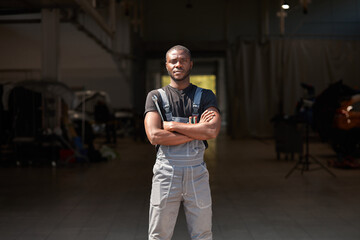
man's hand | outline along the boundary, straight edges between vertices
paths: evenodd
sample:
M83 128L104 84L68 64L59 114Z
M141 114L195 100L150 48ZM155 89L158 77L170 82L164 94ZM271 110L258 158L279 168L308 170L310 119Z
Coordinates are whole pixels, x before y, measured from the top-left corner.
M173 127L175 122L164 121L163 124L163 129L167 131L173 131Z
M161 127L161 118L158 112L154 111L153 111L146 113L145 120L144 119L145 130L148 138L151 144L156 145L166 145L170 146L173 145L177 145L192 141L193 139L187 136L175 132L167 131L162 128ZM170 123L172 122L168 122L166 123Z
M215 112L211 110L205 110L201 116L199 123L210 122L215 116ZM174 131L175 125L179 123L177 123L172 121L171 122L167 121L164 121L163 124L163 129L167 131Z
M170 122L164 121L163 124L162 131L166 132L170 134L178 134L183 135L193 140L206 140L216 138L220 130L221 126L221 118L219 113L217 109L213 107L209 107L201 116L198 124L192 124L177 122Z
M215 116L215 112L211 110L205 110L201 116L199 123L208 122L210 122Z

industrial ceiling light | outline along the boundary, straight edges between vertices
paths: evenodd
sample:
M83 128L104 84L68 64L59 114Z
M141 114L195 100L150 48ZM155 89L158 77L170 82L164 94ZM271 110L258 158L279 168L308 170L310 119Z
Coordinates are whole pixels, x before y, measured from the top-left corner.
M286 10L290 8L289 4L284 0L282 6L281 5L282 9Z

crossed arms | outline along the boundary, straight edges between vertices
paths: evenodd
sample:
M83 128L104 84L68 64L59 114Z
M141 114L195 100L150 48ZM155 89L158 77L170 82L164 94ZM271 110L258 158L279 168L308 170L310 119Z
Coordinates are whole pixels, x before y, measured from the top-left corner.
M221 118L219 113L217 109L213 107L210 107L201 115L199 123L195 124L190 124L175 122L170 122L164 121L162 124L161 118L158 112L154 111L148 112L145 117L144 123L147 136L149 140L152 145L177 145L192 141L193 140L206 140L216 138L220 130L221 122Z

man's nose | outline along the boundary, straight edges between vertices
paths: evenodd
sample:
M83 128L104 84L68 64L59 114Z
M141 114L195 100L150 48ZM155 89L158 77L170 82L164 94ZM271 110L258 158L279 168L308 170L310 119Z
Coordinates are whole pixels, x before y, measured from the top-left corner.
M181 61L177 61L175 65L177 67L183 66L182 65Z

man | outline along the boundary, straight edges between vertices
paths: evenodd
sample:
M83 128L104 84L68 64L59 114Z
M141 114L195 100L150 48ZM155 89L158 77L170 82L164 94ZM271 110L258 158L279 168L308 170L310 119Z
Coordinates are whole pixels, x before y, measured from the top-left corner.
M203 159L206 144L206 140L215 138L220 130L221 120L215 96L212 91L199 88L190 83L190 74L193 64L190 51L185 47L178 45L171 48L166 54L166 68L171 79L170 84L164 88L151 91L147 97L145 109L145 130L150 143L157 146L157 156L153 171L153 176L149 218L149 240L170 240L173 233L181 201L184 207L188 229L192 239L201 239L208 240L212 239L211 222L212 213L211 206L211 197L209 183L209 174Z

